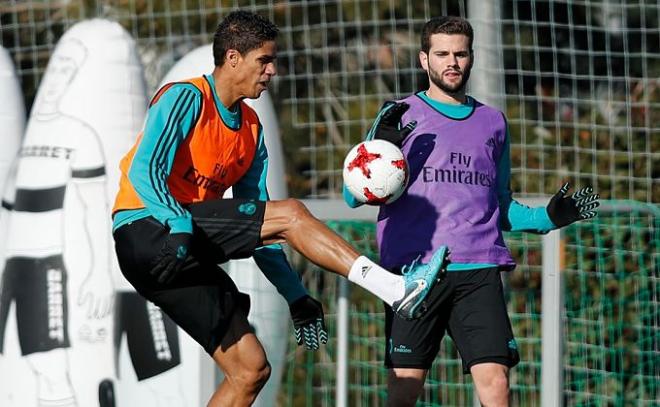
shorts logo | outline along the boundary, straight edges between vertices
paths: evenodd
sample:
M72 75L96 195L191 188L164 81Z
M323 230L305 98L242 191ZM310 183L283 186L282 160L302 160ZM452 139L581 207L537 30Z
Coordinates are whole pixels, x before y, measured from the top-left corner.
M394 346L392 339L390 339L389 348L389 352L390 354L397 353L404 353L408 354L413 352L413 350L405 345L401 344L403 345Z
M243 203L238 207L238 211L241 213L249 216L254 214L256 211L256 206L255 204L251 202L246 202L248 203Z
M513 350L517 350L517 344L515 340L516 339L512 339L508 341L508 348Z

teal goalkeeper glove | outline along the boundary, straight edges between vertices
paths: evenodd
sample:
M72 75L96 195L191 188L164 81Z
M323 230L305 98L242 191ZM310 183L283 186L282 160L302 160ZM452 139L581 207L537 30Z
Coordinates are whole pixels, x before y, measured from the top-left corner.
M304 345L307 350L318 350L321 344L326 344L328 340L328 333L325 325L322 304L307 294L289 305L294 326L294 330L296 341L298 345Z
M565 196L570 188L570 184L567 181L552 198L546 208L549 218L558 229L580 220L584 220L592 218L596 216L596 209L600 204L598 200L600 195L592 194L593 190L590 186L582 188L570 196Z

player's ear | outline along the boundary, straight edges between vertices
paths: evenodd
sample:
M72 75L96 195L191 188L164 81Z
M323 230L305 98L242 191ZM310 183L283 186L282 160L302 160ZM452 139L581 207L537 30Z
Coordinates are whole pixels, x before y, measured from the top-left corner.
M422 67L425 71L428 71L428 55L427 53L423 51L419 51L419 60Z
M228 49L225 54L225 63L227 63L234 68L237 64L241 56L239 51L234 49Z

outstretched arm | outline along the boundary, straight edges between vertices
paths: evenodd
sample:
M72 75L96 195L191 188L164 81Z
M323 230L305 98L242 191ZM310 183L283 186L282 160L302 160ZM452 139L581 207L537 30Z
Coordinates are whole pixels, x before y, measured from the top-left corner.
M497 165L497 192L500 210L500 223L503 230L508 231L524 231L535 233L543 234L555 229L555 225L551 221L544 207L539 207L531 208L518 202L512 198L512 192L510 188L511 169L510 150L510 136L507 128L506 138L500 158Z
M522 204L512 198L512 193L510 189L510 144L508 130L506 140L502 154L498 163L497 176L497 187L499 204L501 212L501 227L507 231L522 231L543 234L555 229L560 228L576 221L591 218L596 215L595 209L599 206L598 195L592 193L591 187L584 187L569 197L565 196L570 184L566 183L555 195L547 206L536 207L532 208Z

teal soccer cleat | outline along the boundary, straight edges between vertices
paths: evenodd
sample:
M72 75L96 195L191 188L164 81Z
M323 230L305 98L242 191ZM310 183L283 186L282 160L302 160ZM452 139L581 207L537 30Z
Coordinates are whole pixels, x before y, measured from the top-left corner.
M394 302L392 308L397 315L408 320L419 318L426 310L424 301L431 289L440 278L442 273L446 267L448 260L449 251L447 246L441 246L434 254L430 261L426 264L420 263L415 259L410 265L403 267L402 271L405 287L405 293L402 299Z

